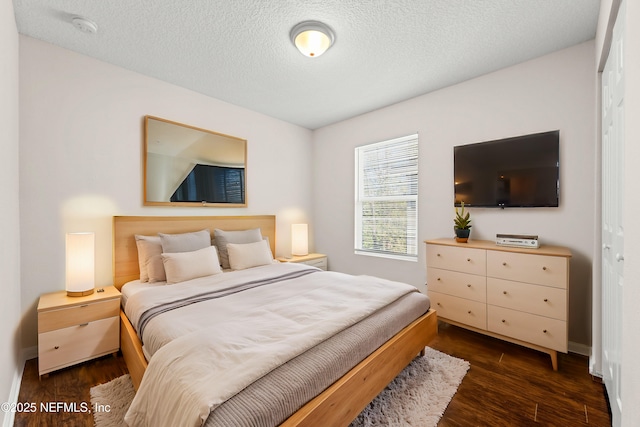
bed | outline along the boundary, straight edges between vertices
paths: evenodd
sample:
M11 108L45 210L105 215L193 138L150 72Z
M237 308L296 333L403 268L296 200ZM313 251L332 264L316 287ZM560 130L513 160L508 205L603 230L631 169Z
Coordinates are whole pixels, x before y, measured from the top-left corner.
M414 319L404 320L406 326L397 327L398 331L392 333L374 348L359 356L357 361L343 373L331 380L331 384L321 385L317 392L293 409L282 409L288 414L277 423L284 426L321 425L348 425L369 402L434 338L437 332L436 312L430 309L425 313L414 314ZM139 279L139 266L135 235L152 235L158 233L184 233L203 229L242 230L259 228L273 254L275 246L275 216L257 216L203 217L114 217L114 285L120 289L126 283ZM123 310L121 314L121 348L135 388L139 388L148 365L138 333ZM246 402L253 402L251 392L260 393L260 381L246 388L247 396L242 397L240 392L227 406L221 406L213 412L205 425L213 425L214 413L225 413L225 408L246 406ZM331 352L319 344L304 354L309 361L322 351ZM303 272L310 277L322 277L302 268L282 265L273 267ZM342 337L342 345L337 337L331 341L342 346L354 337ZM350 351L339 351L340 355L347 352L353 359L359 351ZM388 308L389 312L393 310L405 312L402 306ZM287 365L304 358L302 354ZM274 369L274 376L281 372ZM297 375L309 369L303 368ZM381 310L382 316L388 314Z

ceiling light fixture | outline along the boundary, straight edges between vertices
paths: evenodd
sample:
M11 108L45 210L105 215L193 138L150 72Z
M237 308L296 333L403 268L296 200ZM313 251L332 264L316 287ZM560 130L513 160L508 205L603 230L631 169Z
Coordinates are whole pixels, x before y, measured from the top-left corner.
M97 33L98 28L96 23L86 18L77 16L72 18L72 25L79 30L83 32L93 34Z
M335 37L334 32L324 23L317 21L304 21L294 26L290 33L291 40L301 53L309 57L317 57L323 54L334 43Z

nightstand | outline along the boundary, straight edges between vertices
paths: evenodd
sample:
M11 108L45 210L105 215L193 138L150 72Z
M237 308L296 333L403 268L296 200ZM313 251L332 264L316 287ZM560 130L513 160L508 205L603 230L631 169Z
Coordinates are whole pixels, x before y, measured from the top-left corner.
M290 258L277 258L278 261L282 262L286 262L301 263L313 266L319 268L323 270L328 270L328 265L327 256L323 254L313 253L307 255L301 256L293 256Z
M39 376L43 374L111 353L116 353L119 349L119 329L120 293L114 286L108 286L101 288L97 288L93 294L80 297L68 297L65 291L43 294L40 298L37 310L38 314L38 356Z

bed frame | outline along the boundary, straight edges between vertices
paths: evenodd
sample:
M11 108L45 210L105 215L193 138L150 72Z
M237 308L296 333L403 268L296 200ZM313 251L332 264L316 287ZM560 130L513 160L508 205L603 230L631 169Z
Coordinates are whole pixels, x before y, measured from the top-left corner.
M288 418L281 426L316 426L320 425L347 426L419 353L424 355L424 348L437 334L437 319L435 310L430 310L426 314L415 320L321 393ZM113 220L113 262L114 284L119 290L126 282L140 278L134 234L153 235L159 232L174 233L197 231L207 228L213 233L213 229L240 230L260 228L263 235L268 237L272 252L275 253L275 215L257 216L211 216L173 217L147 216L116 216ZM121 310L121 349L134 386L137 391L147 366L147 362L142 351L142 344L126 315Z

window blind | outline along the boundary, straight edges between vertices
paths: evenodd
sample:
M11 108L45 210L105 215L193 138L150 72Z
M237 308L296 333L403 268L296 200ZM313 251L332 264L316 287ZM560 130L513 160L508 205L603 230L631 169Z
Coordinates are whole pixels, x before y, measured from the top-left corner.
M418 134L362 146L356 148L356 187L355 252L360 254L412 259L417 260L417 217L418 179Z

